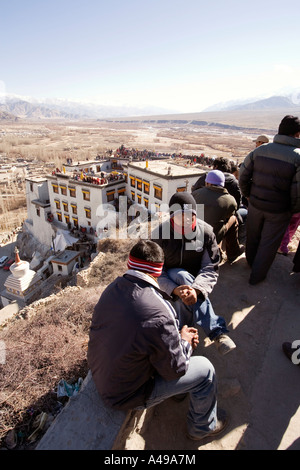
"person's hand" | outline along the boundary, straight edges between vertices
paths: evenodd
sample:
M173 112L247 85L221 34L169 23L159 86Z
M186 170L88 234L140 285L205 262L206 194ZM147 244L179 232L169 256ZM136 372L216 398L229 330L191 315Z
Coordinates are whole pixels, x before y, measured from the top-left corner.
M178 286L173 290L173 294L177 295L183 302L184 304L188 305L192 305L196 303L197 301L197 297L198 293L195 289L188 285L180 285L182 286Z
M187 325L184 325L180 332L181 336L182 339L186 341L191 345L193 349L196 349L199 343L198 331L197 329L192 327L188 327Z

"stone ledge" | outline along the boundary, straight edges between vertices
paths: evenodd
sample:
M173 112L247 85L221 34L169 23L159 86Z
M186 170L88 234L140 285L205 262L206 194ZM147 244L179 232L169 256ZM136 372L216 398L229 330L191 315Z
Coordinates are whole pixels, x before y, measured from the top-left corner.
M35 450L111 450L114 446L120 447L126 438L127 433L132 431L132 425L136 426L139 417L142 413L132 411L126 412L110 409L104 405L97 391L90 370L87 376L78 395L71 397L68 403L56 418L37 446ZM132 414L136 414L135 419Z

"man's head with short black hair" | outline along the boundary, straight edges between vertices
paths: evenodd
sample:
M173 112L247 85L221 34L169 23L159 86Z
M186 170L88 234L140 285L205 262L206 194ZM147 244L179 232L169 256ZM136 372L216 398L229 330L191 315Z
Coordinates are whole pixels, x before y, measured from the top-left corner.
M130 255L135 258L145 261L153 263L164 263L164 253L161 247L157 243L150 240L140 240L131 248Z
M279 126L278 133L280 135L292 136L292 137L296 136L296 134L300 133L300 122L299 118L291 115L286 115L282 120Z
M219 157L215 159L213 164L213 168L221 171L230 173L231 172L231 168L230 163L226 158L222 157Z

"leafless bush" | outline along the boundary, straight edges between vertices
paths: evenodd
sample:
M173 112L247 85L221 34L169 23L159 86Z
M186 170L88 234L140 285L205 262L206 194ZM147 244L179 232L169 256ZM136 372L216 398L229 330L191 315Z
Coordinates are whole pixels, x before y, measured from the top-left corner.
M0 442L3 441L8 432L12 429L28 434L33 417L42 411L51 414L58 403L54 390L61 378L71 382L80 377L84 378L88 370L86 355L88 339L88 332L93 309L98 300L101 289L89 289L68 293L55 297L53 301L46 305L37 307L37 312L32 318L25 320L18 320L0 333L0 338L6 346L6 363L0 366L1 387L0 398Z
M99 262L92 266L88 286L96 286L102 284L110 284L118 275L123 275L127 268L127 261L129 252L131 248L136 242L136 240L126 239L128 240L116 240L107 238L99 241L98 244L98 251L105 253L105 258L100 258Z

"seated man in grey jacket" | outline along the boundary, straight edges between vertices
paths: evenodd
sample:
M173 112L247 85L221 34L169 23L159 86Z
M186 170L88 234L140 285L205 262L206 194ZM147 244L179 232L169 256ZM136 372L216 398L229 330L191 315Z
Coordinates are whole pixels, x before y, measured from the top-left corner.
M197 206L195 200L189 192L178 192L172 196L169 203L170 211L170 219L158 226L152 233L151 238L163 248L165 259L164 268L158 280L161 289L173 298L174 306L179 316L181 325L185 323L201 326L210 340L214 342L220 353L224 355L233 350L236 346L229 336L225 321L222 317L216 315L208 296L212 291L218 279L218 267L220 260L220 254L215 235L211 226L197 218Z
M128 262L128 271L109 285L102 294L95 308L92 320L88 350L88 361L96 387L105 404L116 409L126 410L147 408L155 405L170 397L185 393L190 394L190 403L187 418L187 434L189 438L196 440L215 435L224 429L227 420L223 412L217 416L216 381L213 365L205 358L200 356L190 357L193 351L198 345L197 329L185 325L179 331L176 313L169 301L170 297L160 290L157 280L162 270L164 258L163 251L155 242L141 240L131 250Z

